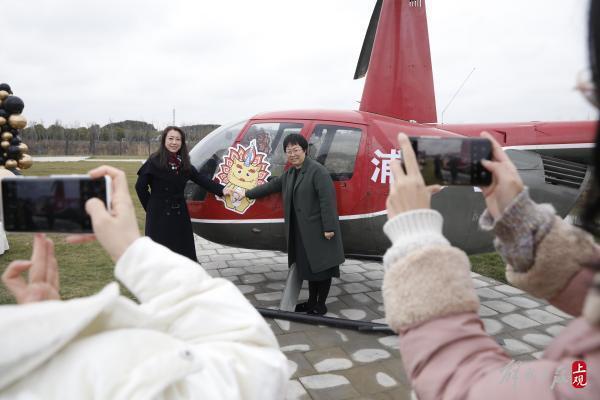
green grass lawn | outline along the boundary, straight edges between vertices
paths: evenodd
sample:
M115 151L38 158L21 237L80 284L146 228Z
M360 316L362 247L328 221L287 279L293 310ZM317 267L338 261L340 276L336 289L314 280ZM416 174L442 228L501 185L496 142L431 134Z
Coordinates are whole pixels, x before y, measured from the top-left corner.
M47 234L54 240L56 253L60 268L61 296L65 299L93 294L113 280L113 262L98 243L79 244L75 245L66 243L64 234ZM111 163L83 161L79 162L38 162L33 164L32 168L26 171L26 175L75 174L85 173L98 166ZM17 259L29 259L32 247L32 234L15 233L7 233L10 249L6 253L0 256L0 274L10 262ZM134 202L137 217L141 232L143 232L145 213L135 194L134 186L136 178L136 173L141 164L126 162L116 162L112 165L125 171L127 175L129 186ZM9 293L0 284L0 304L10 303L14 302Z
M68 244L64 241L65 234L48 234L55 242L56 253L60 268L61 296L65 299L93 294L113 280L113 263L98 243L91 243L78 245ZM80 162L36 162L25 174L30 175L75 174L84 173L100 165L112 163L100 162L82 161ZM0 275L11 261L18 259L29 259L31 254L32 234L25 234L7 233L10 247L6 253L0 256ZM505 282L504 273L504 265L497 253L489 253L470 257L474 271L486 276ZM134 186L136 178L136 172L141 164L128 162L120 162L116 159L112 165L125 171L127 175L130 191L132 195L141 232L143 232L145 214L135 194ZM0 304L13 303L13 299L1 284L0 287Z
M89 160L99 159L108 160L113 160L117 161L122 160L139 159L141 163L141 161L145 161L148 157L140 156L139 156L117 155L95 155L89 157Z

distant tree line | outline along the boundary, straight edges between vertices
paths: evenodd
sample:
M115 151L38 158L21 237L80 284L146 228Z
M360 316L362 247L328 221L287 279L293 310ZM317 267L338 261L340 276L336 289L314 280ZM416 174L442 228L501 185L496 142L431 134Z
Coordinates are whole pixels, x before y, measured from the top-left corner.
M151 124L140 121L127 120L101 126L97 124L86 127L71 128L62 126L59 121L47 127L40 123L34 123L23 130L22 139L30 147L30 154L38 156L49 155L116 155L147 156L158 148L161 133ZM220 126L212 124L200 124L181 127L186 133L186 140L190 149L209 133Z

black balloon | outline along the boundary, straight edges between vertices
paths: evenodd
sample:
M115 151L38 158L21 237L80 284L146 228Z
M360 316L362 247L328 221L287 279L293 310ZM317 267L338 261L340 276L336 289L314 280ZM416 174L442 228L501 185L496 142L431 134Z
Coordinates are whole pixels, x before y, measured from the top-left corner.
M10 142L11 145L13 146L17 146L22 143L22 142L19 136L13 136L13 138Z
M7 151L8 157L13 159L17 159L19 158L21 153L19 148L20 147L11 145L8 149Z
M2 104L4 109L10 114L21 114L24 108L24 104L23 102L19 97L11 95L12 96L9 96L4 100Z
M8 119L9 115L9 113L5 110L2 108L0 108L0 117L2 117Z
M13 93L9 85L5 83L0 83L0 91L2 90L6 91L10 94L12 94Z

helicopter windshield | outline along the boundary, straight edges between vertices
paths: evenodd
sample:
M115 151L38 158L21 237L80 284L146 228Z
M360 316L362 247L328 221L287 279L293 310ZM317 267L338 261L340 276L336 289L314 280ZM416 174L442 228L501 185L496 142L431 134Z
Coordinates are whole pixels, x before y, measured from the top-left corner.
M224 125L216 129L199 142L190 152L190 160L192 165L198 170L200 174L212 178L215 173L217 167L227 150L233 143L240 132L247 122L247 119L233 124ZM206 190L195 184L190 181L186 184L185 197L189 200L203 200L206 196Z
M222 159L223 155L232 144L248 120L244 120L236 123L222 126L210 133L195 146L190 153L190 160L192 165L202 174L212 178L216 170L217 166Z
M266 123L257 123L253 124L249 127L242 140L242 145L247 146L254 140L256 141L257 149L267 155L266 159L270 164L270 170L271 174L270 178L276 177L281 175L287 162L282 144L286 136L293 133L300 133L304 124L291 122L268 122Z

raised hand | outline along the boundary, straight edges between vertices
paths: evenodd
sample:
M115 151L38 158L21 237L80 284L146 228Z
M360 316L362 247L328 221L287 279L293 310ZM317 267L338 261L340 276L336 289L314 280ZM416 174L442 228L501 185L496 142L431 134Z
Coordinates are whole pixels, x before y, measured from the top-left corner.
M11 262L2 275L2 282L15 298L17 303L21 304L49 300L60 300L59 289L59 275L57 262L55 257L53 241L42 234L35 234L33 242L33 252L30 260L18 260ZM28 270L28 276L27 280L23 278L21 274Z
M431 199L431 195L441 190L441 185L434 185L426 186L419 167L416 156L408 138L405 134L401 133L398 136L398 142L401 149L405 169L404 171L399 160L393 160L391 163L391 168L394 180L390 185L390 191L386 203L388 218L390 219L401 213L417 209L430 208Z
M486 169L492 173L492 182L490 186L480 188L485 198L487 208L493 218L496 219L501 216L503 212L516 196L523 190L524 186L515 166L492 135L487 132L483 132L481 136L488 139L492 142L492 161L482 160L482 164Z
M97 239L114 261L118 260L125 251L140 235L133 205L127 184L125 173L118 169L108 166L102 166L88 172L92 178L99 178L107 175L112 178L112 192L111 209L109 213L102 201L96 198L89 199L86 203L86 211L91 216L93 230L95 235L71 235L66 240L72 243L79 243Z

